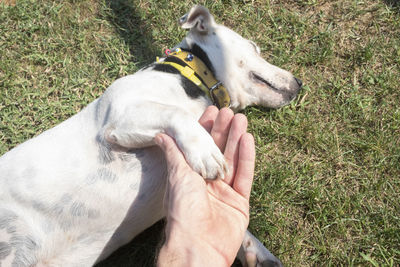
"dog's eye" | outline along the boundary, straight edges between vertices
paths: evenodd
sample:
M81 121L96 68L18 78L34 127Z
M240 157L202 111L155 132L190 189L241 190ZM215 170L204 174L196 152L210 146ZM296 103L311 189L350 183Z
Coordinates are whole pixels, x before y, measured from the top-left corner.
M250 43L254 48L257 54L260 54L261 53L260 48L256 45L257 44L252 41L249 41Z

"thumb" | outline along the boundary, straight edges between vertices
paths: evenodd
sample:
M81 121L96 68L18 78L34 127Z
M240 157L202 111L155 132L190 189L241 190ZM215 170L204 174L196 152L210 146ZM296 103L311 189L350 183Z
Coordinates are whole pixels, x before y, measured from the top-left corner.
M161 133L160 133L156 135L155 139L154 139L156 144L163 150L167 163L169 169L174 167L178 167L182 162L186 163L186 161L182 153L177 146L174 140L169 136L165 134Z

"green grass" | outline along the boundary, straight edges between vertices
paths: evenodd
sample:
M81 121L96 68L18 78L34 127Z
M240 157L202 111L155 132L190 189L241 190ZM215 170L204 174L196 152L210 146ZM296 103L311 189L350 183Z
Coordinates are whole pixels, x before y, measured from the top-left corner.
M398 266L400 262L400 68L400 8L397 1L349 0L318 1L306 0L271 1L265 0L233 1L199 1L210 9L217 20L258 43L261 47L263 56L270 62L291 71L305 83L304 89L291 105L277 110L252 107L245 110L257 145L257 171L251 199L251 216L250 229L286 266ZM193 1L136 1L130 0L100 1L35 1L19 0L16 6L0 6L0 154L68 118L101 94L116 78L134 72L160 55L163 48L171 47L180 41L185 33L175 21L192 7ZM152 264L162 226L158 224L105 262L100 266L148 266Z

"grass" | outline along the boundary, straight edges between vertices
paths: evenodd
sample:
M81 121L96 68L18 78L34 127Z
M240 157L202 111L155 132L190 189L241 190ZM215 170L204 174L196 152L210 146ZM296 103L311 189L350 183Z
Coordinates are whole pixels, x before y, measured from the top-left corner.
M295 73L305 84L303 91L291 105L277 110L250 107L244 111L250 122L249 129L255 136L257 147L257 171L251 199L251 216L250 229L286 266L355 266L400 266L400 93L399 88L400 66L400 7L397 1L349 0L318 1L314 0L295 0L281 1L267 0L233 1L199 1L210 9L217 20L258 43L265 58L270 62ZM177 18L187 12L194 1L139 1L127 0L37 1L19 0L15 6L0 5L0 154L68 118L101 94L115 78L134 72L160 55L162 50L179 42L185 33L176 23ZM151 266L162 227L160 223L98 266Z

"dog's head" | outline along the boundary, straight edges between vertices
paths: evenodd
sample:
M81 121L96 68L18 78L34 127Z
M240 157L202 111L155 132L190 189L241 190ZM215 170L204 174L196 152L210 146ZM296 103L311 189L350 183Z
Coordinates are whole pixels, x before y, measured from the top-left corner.
M187 49L192 50L194 54L202 54L203 61L210 61L204 63L209 64L217 79L223 83L229 92L231 99L232 108L238 110L250 105L259 105L272 108L277 108L285 105L295 98L301 87L302 83L289 72L270 64L260 56L260 48L253 42L242 37L238 34L224 26L216 23L207 8L200 6L194 6L189 12L180 18L179 22L182 27L190 30L185 39L181 42L180 47Z

